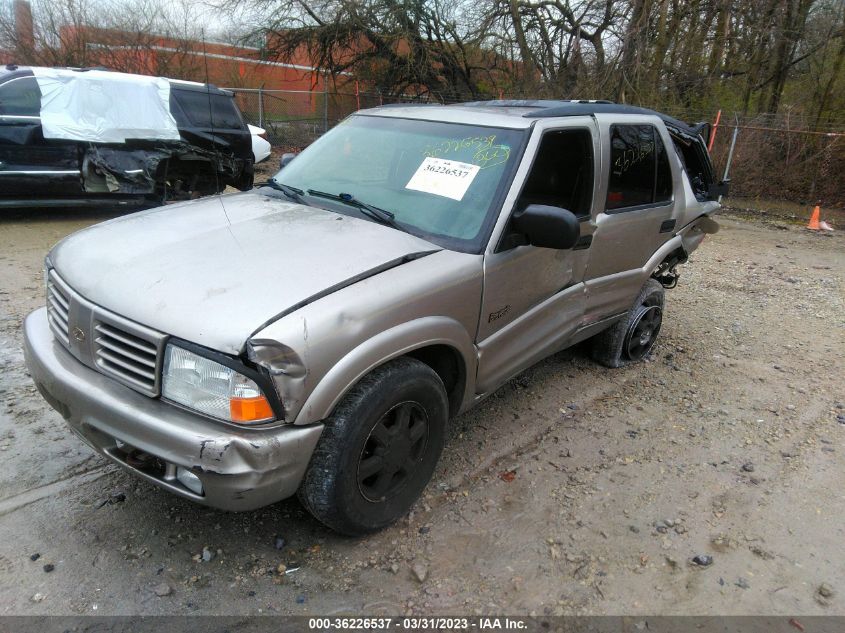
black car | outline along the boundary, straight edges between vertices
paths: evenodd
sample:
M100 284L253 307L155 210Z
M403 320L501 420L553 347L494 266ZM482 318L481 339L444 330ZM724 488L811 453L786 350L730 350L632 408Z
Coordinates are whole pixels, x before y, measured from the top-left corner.
M46 138L42 126L42 93L36 76L39 69L9 65L0 68L0 207L87 206L97 204L151 206L173 199L182 199L220 192L228 185L243 190L251 188L253 180L253 160L251 136L231 93L211 85L169 79L169 110L178 130L177 138L128 138L121 143L61 138ZM133 76L119 73L107 73L115 76L115 84L107 90L121 90ZM122 116L130 120L134 113L126 112ZM81 75L89 71L81 69L72 71Z

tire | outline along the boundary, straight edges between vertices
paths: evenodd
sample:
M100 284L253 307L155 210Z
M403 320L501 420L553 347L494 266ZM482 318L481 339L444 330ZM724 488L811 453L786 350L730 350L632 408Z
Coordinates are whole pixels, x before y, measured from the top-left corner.
M351 536L367 534L385 528L406 514L429 482L443 447L449 410L446 391L440 378L430 367L415 359L399 358L379 367L360 381L345 397L325 423L325 427L298 491L298 497L307 510L319 521L337 532Z
M643 360L650 353L659 333L663 314L665 290L657 280L650 278L644 285L627 315L612 326L594 337L591 344L591 355L594 360L610 368L617 368Z

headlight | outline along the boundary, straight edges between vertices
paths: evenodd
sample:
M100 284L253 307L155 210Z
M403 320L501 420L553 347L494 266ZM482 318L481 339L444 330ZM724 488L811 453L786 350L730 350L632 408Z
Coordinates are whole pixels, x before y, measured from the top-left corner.
M272 406L255 381L227 366L172 344L168 344L165 353L162 387L162 397L212 417L240 424L249 424L269 421L275 418Z

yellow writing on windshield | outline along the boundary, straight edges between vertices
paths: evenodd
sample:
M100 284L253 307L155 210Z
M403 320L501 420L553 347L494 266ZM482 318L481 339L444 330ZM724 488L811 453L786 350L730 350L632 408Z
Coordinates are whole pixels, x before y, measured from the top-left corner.
M496 135L489 136L474 136L461 139L447 139L427 147L423 151L424 156L434 158L452 154L472 152L472 157L466 161L477 165L482 169L499 165L507 161L510 155L510 146L494 143Z

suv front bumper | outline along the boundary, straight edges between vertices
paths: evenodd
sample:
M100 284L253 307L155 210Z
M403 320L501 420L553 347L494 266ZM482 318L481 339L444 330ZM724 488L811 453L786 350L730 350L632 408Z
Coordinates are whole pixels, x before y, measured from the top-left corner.
M280 426L264 429L240 429L205 418L156 399L142 395L83 365L56 343L48 324L46 307L27 316L24 326L26 364L39 391L52 406L63 415L71 429L92 448L137 475L178 495L209 506L227 510L250 510L270 504L295 494L323 428L321 424L306 426ZM191 491L176 479L176 470L181 467L196 475L203 485L202 495ZM137 455L139 451L153 458L139 466Z

